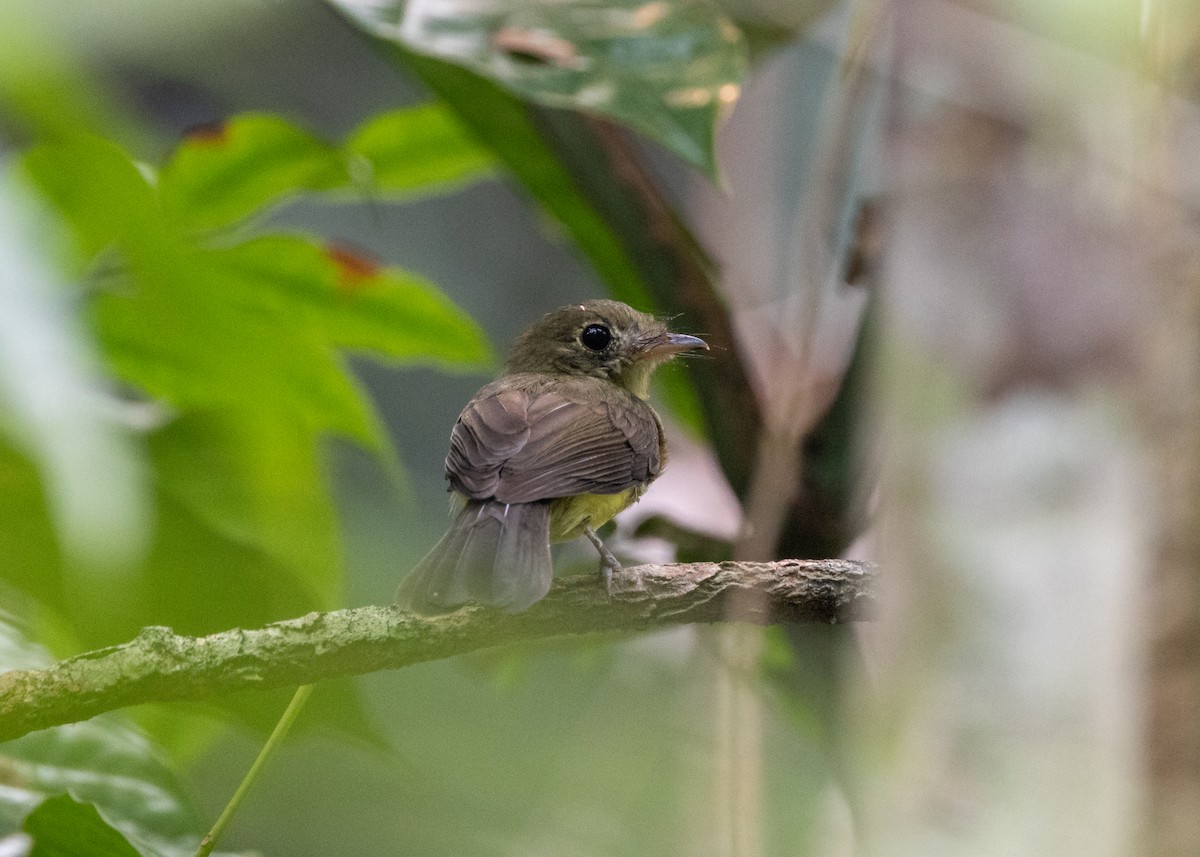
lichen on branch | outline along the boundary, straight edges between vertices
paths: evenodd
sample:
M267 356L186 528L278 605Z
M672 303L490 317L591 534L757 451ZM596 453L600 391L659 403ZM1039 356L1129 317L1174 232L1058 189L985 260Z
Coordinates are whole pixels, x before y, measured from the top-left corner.
M310 684L320 680L402 667L508 643L587 633L641 631L683 624L737 620L758 623L812 622L831 623L863 618L873 603L874 566L841 560L787 560L768 563L703 563L633 566L614 576L612 597L607 597L593 575L558 579L547 597L526 611L513 614L469 606L444 616L424 619L390 607L372 606L307 615L252 630L234 629L202 637L181 636L164 627L149 627L127 643L78 655L42 669L0 673L0 741L43 728L82 720L119 707L150 702L203 699L239 690ZM761 593L755 598L737 597L749 590Z

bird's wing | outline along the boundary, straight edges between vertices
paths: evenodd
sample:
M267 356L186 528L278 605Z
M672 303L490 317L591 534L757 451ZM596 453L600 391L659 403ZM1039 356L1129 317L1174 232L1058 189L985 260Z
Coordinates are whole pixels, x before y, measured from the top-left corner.
M616 493L649 481L659 474L659 423L649 406L631 396L628 402L613 403L580 394L585 391L571 389L540 392L511 388L481 395L466 406L452 432L450 452L446 460L447 476L454 488L473 499L494 498L505 503L522 503L587 493Z

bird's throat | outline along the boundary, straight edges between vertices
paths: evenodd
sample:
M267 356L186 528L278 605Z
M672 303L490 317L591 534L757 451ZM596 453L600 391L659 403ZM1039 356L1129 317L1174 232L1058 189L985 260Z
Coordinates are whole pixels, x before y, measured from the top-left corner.
M644 358L634 362L612 379L616 383L640 399L644 400L648 399L650 382L653 373L662 361L651 358Z

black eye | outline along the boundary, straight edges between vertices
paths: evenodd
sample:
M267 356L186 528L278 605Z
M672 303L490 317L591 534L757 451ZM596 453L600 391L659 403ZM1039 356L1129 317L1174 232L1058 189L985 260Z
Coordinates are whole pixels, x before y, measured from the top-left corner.
M610 344L612 337L610 330L605 325L594 324L586 326L580 336L580 340L584 346L593 351L602 351Z

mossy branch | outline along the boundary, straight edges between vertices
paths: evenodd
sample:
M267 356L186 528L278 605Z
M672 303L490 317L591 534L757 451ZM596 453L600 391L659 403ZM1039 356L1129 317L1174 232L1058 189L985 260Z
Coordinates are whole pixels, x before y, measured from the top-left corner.
M469 607L443 617L421 618L387 607L364 607L309 615L251 630L236 629L201 637L178 636L166 627L147 627L131 642L82 654L42 669L0 673L0 741L43 728L81 720L125 706L150 702L204 699L231 691L308 684L324 679L401 667L508 643L575 634L647 630L689 623L736 620L760 623L801 622L831 623L861 618L873 602L874 566L854 562L788 560L770 563L706 563L634 566L614 576L612 597L608 600L592 575L558 580L547 597L525 612L514 614ZM737 598L749 590L761 593L761 597ZM741 612L731 617L731 605Z

